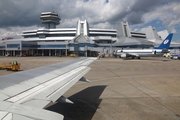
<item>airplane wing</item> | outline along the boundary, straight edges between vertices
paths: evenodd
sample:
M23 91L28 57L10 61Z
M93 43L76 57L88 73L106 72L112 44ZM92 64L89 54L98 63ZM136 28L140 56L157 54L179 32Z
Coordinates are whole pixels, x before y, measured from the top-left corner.
M0 78L0 120L61 120L64 118L63 115L50 111L43 109L47 105L50 103L54 102L57 100L69 89L89 71L91 69L86 65L88 65L96 59L97 58L81 58L81 59L65 62L55 64L44 67L23 71L8 75L2 76Z

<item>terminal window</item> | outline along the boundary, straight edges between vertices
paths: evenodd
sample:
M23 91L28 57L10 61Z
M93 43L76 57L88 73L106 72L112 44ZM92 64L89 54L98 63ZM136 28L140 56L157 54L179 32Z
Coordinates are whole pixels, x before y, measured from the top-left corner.
M81 35L84 35L84 25L85 24L81 23L80 32Z
M20 46L20 44L7 44L7 48L19 48Z

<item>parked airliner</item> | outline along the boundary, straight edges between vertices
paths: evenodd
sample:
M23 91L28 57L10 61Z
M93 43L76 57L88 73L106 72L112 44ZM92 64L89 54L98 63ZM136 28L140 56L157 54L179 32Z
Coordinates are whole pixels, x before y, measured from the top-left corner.
M132 59L136 58L140 59L140 57L146 57L155 56L164 55L162 54L167 53L170 45L173 34L171 34L173 33L169 34L165 40L159 45L159 47L152 49L144 49L126 50L120 49L122 50L117 50L114 52L114 56L116 57L125 58L131 57Z

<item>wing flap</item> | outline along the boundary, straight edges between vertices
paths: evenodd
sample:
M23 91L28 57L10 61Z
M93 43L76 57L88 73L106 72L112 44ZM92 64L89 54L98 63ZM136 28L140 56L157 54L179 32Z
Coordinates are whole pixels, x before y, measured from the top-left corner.
M32 88L44 83L53 79L57 78L59 76L64 75L62 74L67 73L72 70L78 67L79 65L80 64L75 64L73 65L57 69L53 71L51 71L48 73L35 77L31 79L29 79L20 83L17 83L12 86L5 88L1 90L0 89L0 93L1 93L4 94L3 96L8 95L6 96L12 97L17 95ZM2 98L8 98L6 97L2 97L0 99L2 100L6 100ZM15 75L13 79L16 80L16 76ZM3 95L0 94L0 95L1 96ZM20 76L22 76L21 74ZM24 75L24 72L23 73ZM8 80L7 81L8 83Z
M0 93L0 100L4 100L8 98L10 97L4 94Z
M52 101L53 102L54 102L62 95L71 87L82 77L90 70L90 68L85 66L80 66L82 67L77 68L62 75L47 82L43 84L41 84L33 88L15 96L10 98L5 101L8 101L14 103L24 104L27 105L42 108L46 106L46 105Z
M29 100L28 100L22 103L23 105L30 106L38 108L42 108L49 104L51 101L49 100L47 100L34 98Z
M2 93L9 96L13 96L16 95L16 94L31 88L31 87L24 86L20 84L16 84L16 85L6 88L0 91Z
M86 68L88 69L83 69L85 70L81 71L81 73L77 74L74 75L74 78L71 79L61 87L55 91L55 92L48 96L48 98L52 100L52 101L56 101L59 97L60 96L61 96L70 88L82 77L90 70L90 68Z
M0 120L3 120L8 114L8 112L0 111Z
M61 68L62 72L57 74L59 75L65 72L62 70L69 70L74 69L74 68L79 66L79 62L82 62L87 59L83 58L79 59L71 61L63 62L47 66L43 67L41 67L29 70L19 72L12 74L1 76L0 77L0 89L3 89L13 85L16 84L26 81L30 79L32 79L42 75L48 74L50 72L54 71Z
M0 86L0 112L5 111L2 113L0 113L0 117L5 116L2 118L3 120L10 119L17 120L21 119L26 120L33 120L40 119L47 120L51 119L56 120L62 120L63 116L59 114L42 109L40 108L43 108L48 104L51 102L55 102L58 99L70 88L90 70L90 68L86 66L96 59L87 58L83 58L83 59L73 61L65 63L53 65L46 67L39 68L34 70L26 71L21 72L7 76L0 77L0 82L3 82Z
M21 115L21 118L31 118L30 120L32 119L33 120L63 120L64 117L60 114L46 110L33 107L29 106L28 106L17 104L16 103L12 105L7 108L8 109L3 110L3 112L9 113L5 116L4 116L3 120L17 120L21 120L21 119L17 119L18 118L20 118ZM13 115L18 115L20 116L16 116L16 119L13 117L15 116ZM22 119L23 120L28 120L30 119ZM2 102L6 104L8 102ZM0 109L1 111L1 107Z
M93 61L97 59L98 58L91 58L87 60L86 60L80 64L86 66L93 62Z
M21 115L15 114L13 114L13 119L11 120L35 120L35 119Z
M9 113L5 115L3 119L2 117L2 120L13 120L13 114L11 113Z
M51 73L47 73L36 77L30 80L41 84L42 83L46 82L58 76L59 75L52 73L54 72L49 72Z

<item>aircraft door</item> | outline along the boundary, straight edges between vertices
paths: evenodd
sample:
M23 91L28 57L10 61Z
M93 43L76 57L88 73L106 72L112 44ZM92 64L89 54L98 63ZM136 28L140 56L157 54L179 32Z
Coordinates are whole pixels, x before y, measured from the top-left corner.
M153 53L151 54L155 54L156 56L156 50L151 52Z

